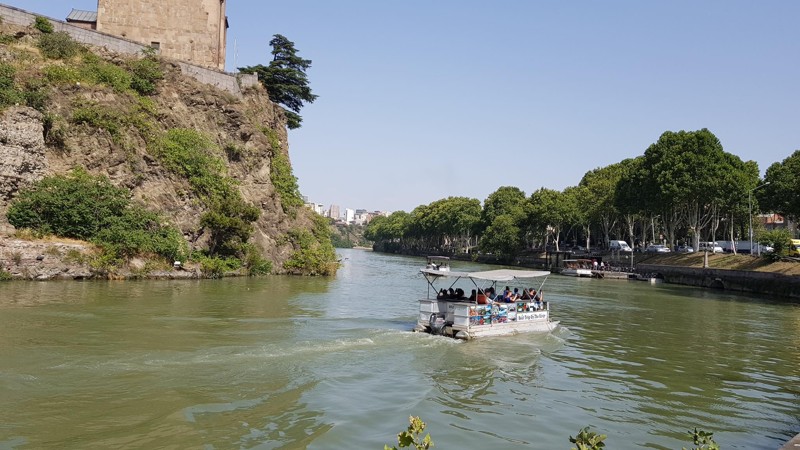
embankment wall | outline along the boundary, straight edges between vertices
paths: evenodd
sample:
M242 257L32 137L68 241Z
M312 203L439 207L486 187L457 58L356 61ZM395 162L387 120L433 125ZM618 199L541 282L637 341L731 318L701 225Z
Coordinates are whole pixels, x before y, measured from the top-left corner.
M800 299L800 276L785 275L778 273L718 269L708 268L697 268L657 265L650 264L637 264L637 272L652 274L663 277L664 281L670 283L743 292L749 292Z

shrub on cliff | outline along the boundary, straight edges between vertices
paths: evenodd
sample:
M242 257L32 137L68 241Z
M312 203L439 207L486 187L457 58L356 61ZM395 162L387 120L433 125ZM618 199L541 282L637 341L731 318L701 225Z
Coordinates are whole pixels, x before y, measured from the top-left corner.
M217 155L222 153L207 137L193 130L185 129L172 129L148 148L169 171L188 180L192 189L208 208L201 218L201 224L210 234L209 255L234 256L243 260L247 253L246 245L253 230L252 222L258 219L260 210L243 199L233 179L226 174L223 160Z
M132 75L130 87L142 95L152 95L156 93L156 83L164 77L155 53L155 49L148 48L143 51L144 55L143 59L134 60L128 63L128 68Z
M312 213L313 225L310 232L305 229L292 229L287 234L287 240L295 249L291 256L284 264L284 268L291 272L299 272L311 275L334 275L338 267L335 251L331 241L331 234L327 219Z
M52 24L47 18L40 16L36 16L33 26L42 33L47 34L53 33L54 29Z
M287 155L282 154L279 140L275 131L269 128L265 127L261 130L268 138L271 149L271 156L270 177L275 190L279 196L283 210L293 218L296 213L296 209L304 205L304 202L300 193L297 179L293 174L291 164Z
M0 107L23 103L24 101L24 95L15 87L16 68L12 65L4 62L0 62Z
M170 261L185 261L188 256L188 247L182 234L176 228L162 225L163 218L156 213L137 207L129 207L119 216L107 218L105 226L94 236L92 240L119 257L128 258L141 254L152 254L159 255Z
M70 174L47 177L22 192L11 204L7 213L9 223L19 228L28 228L42 234L53 234L58 236L92 241L104 248L112 258L126 258L139 254L156 254L171 260L184 260L188 252L183 236L177 229L163 224L163 219L155 213L143 209L130 203L128 190L113 186L107 178L91 175L82 169L75 169Z
M126 190L113 186L108 179L93 176L82 169L75 169L71 174L46 177L29 189L22 191L9 208L7 214L10 223L19 228L30 228L46 234L54 234L60 236L87 240L93 237L104 225L108 217L120 216L128 205L128 194Z
M42 34L39 38L37 45L44 57L51 59L68 59L77 55L82 46L76 42L66 32L56 32L48 34Z

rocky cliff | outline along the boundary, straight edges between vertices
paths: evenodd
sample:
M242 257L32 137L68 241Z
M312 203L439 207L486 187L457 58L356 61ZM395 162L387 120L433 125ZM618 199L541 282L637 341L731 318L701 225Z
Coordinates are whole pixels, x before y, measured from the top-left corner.
M22 189L47 176L65 173L76 167L85 168L89 173L108 177L114 185L129 189L134 202L163 215L183 233L192 250L206 250L210 236L199 220L207 208L187 179L168 169L148 148L157 137L169 130L182 129L193 130L210 140L219 159L225 162L224 175L233 179L243 199L260 211L250 239L264 258L272 262L273 272L313 273L318 269L298 267L297 260L287 270L283 264L302 250L290 236L315 227L313 213L296 204L288 205L273 183L277 162L288 161L287 133L282 109L271 102L263 88L249 88L239 97L183 76L175 62L159 60L160 78L152 95L143 95L120 88L113 78L115 67L125 67L129 58L94 48L89 50L100 57L91 67L107 70L109 79L94 77L88 83L71 61L45 59L37 47L37 30L0 24L2 43L0 47L0 69L13 73L13 86L26 101L7 102L0 113L0 253L7 249L15 231L6 218L8 206ZM33 260L16 256L26 252L15 239L13 257L10 250L0 254L0 262L9 273L28 278L41 278L42 274L29 267L25 274L15 266L15 260ZM45 254L39 243L33 246L32 253ZM90 244L83 250L90 252Z

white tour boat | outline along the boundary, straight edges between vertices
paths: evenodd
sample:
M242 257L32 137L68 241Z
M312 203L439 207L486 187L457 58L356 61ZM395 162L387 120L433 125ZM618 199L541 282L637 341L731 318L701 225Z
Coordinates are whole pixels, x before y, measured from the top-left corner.
M427 259L426 269L436 270L441 271L450 271L449 262L450 258L445 256L428 256Z
M569 259L563 261L564 265L560 273L562 275L577 277L592 277L593 275L592 269L593 265L593 261L589 259Z
M419 300L419 315L414 331L436 334L467 340L481 337L506 335L527 332L549 332L559 324L550 320L549 302L519 299L508 304L500 301L491 303L482 295L476 295L476 300L436 298L439 290L435 284L439 281L445 281L451 289L461 280L467 280L477 292L483 292L490 287L495 288L498 281L511 284L516 280L529 279L548 276L550 271L516 270L505 269L473 272L442 271L423 268L421 272L429 285L427 298ZM544 280L537 290L540 296Z

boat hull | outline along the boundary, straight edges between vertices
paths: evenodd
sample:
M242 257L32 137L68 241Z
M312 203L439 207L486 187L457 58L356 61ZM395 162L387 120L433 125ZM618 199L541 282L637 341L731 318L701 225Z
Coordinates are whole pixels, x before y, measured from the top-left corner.
M592 277L593 273L591 269L586 269L564 268L560 273L561 275L577 277Z
M420 309L419 316L415 331L424 332L468 340L475 338L498 336L535 332L540 333L550 332L558 326L558 322L551 321L548 309L535 309L534 302L522 302L487 305L477 305L473 303L424 299L420 301Z

